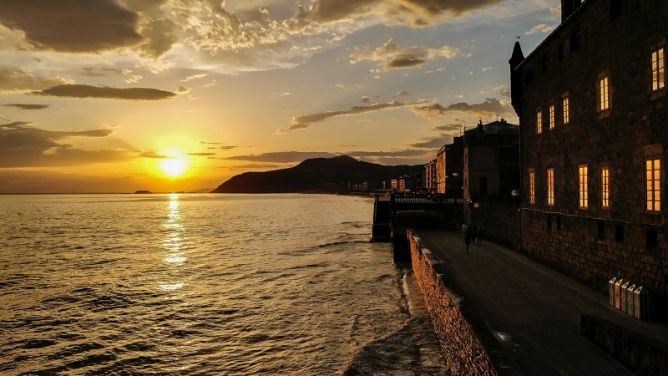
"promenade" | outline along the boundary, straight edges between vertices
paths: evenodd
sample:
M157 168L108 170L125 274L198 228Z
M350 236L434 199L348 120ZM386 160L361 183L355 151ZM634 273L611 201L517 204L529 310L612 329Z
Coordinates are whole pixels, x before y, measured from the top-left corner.
M462 310L479 333L492 333L481 340L492 347L493 357L509 367L504 374L521 375L575 375L596 376L632 375L629 371L580 335L580 319L583 314L598 316L663 342L668 342L668 328L637 320L610 307L605 296L508 248L484 241L470 246L470 253L466 254L463 241L459 232L428 230L416 230L425 245L441 262L438 272L443 274L445 285L462 298Z

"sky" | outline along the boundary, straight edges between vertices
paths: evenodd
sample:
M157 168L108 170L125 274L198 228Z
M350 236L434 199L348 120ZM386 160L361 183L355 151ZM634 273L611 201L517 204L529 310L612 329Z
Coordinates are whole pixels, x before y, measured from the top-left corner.
M286 168L308 158L348 155L367 161L385 164L423 164L466 127L503 118L516 123L517 118L510 105L508 60L518 37L526 55L560 22L559 0L79 0L1 0L0 5L0 193L129 192L142 189L160 192L209 190L238 173Z

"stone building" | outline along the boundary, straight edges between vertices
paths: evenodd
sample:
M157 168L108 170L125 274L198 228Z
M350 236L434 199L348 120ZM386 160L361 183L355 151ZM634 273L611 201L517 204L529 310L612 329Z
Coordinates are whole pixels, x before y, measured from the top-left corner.
M668 3L664 0L562 0L562 23L526 58L517 42L510 60L512 103L520 119L522 188L521 201L521 249L553 266L602 290L610 278L618 276L649 289L658 303L663 304L668 293L668 244L665 173L666 153L668 146L668 97L666 92L665 53L668 34Z
M437 193L446 194L453 197L461 197L462 192L463 154L463 137L454 137L453 142L440 148L437 153L436 164L437 188Z
M512 194L520 189L519 134L519 127L502 120L486 124L479 123L477 127L464 132L463 175L464 221L480 230L480 235L485 238L513 246L517 246L518 207L517 196Z
M513 190L519 190L519 127L502 120L483 125L481 121L478 126L465 132L464 137L463 172L464 180L464 200L477 200L489 198L502 199L510 198Z
M429 193L437 193L437 178L436 159L433 159L424 165L424 173L423 180L425 191Z

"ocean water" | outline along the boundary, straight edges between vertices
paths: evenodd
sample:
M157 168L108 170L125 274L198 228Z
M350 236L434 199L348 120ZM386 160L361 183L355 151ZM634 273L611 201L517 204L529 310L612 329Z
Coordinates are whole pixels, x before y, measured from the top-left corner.
M0 374L127 375L433 375L446 373L431 325L408 273L392 264L390 245L369 243L373 202L365 198L315 195L78 195L0 196Z

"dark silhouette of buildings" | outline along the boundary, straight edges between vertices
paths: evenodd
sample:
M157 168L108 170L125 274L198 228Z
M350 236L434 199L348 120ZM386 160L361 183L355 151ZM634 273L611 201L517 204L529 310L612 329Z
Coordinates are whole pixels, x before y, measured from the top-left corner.
M563 271L600 289L606 288L607 280L617 276L650 289L659 303L668 295L668 241L664 168L668 143L668 98L666 93L665 52L668 35L668 3L664 0L588 0L562 0L562 23L526 58L517 42L510 60L512 103L520 119L521 149L521 249Z
M519 165L519 127L502 120L485 124L479 123L477 127L465 131L463 139L463 176L464 222L473 225L475 229L479 230L482 237L515 246L517 242L518 217L517 213L518 203L517 197L513 195L513 191L517 192L520 186Z
M454 137L452 144L445 145L438 150L436 160L437 193L447 194L448 196L462 198L463 180L463 137Z

